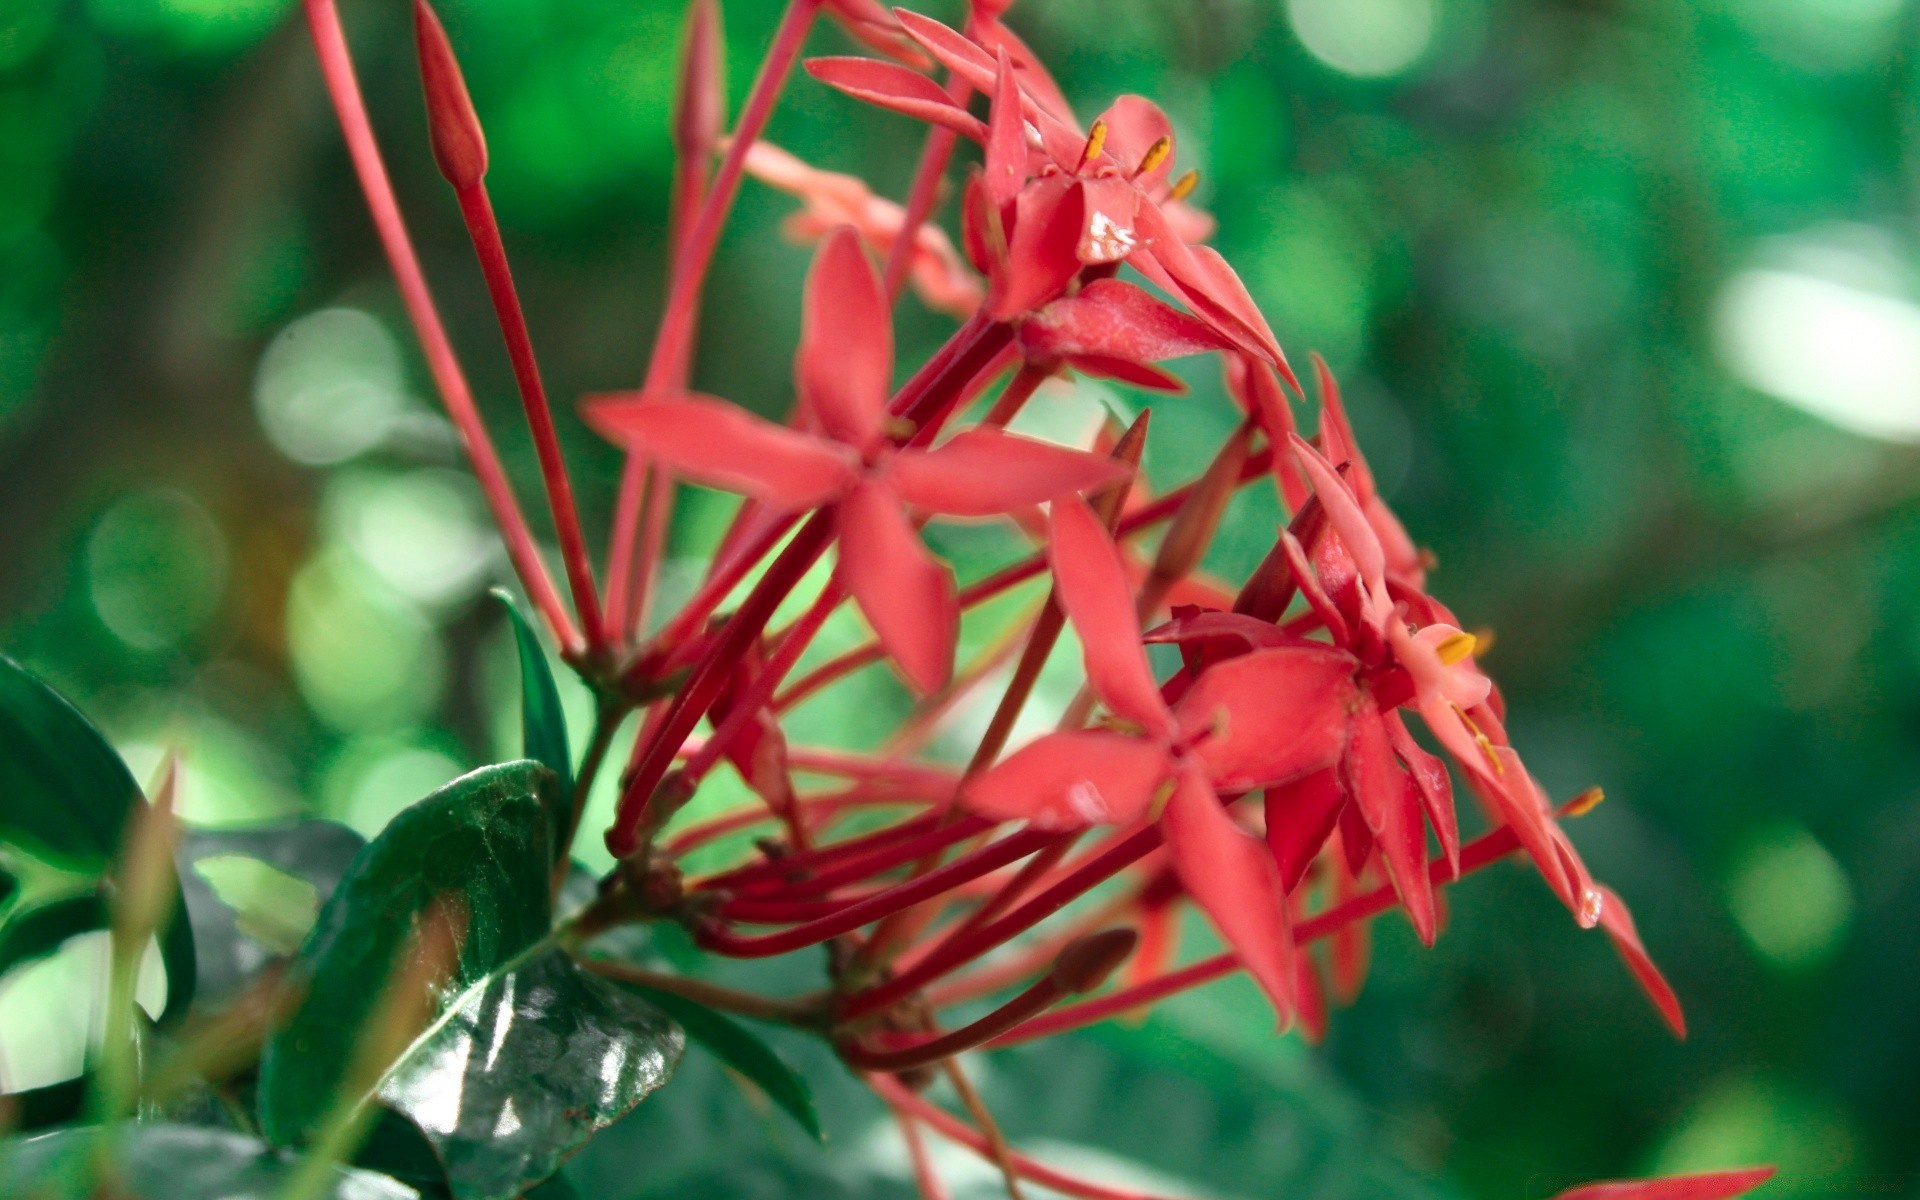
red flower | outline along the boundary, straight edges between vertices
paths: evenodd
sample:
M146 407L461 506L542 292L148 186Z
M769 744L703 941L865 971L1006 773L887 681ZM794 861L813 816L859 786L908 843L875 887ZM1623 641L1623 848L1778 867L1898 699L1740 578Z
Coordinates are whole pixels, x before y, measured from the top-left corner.
M1101 522L1083 502L1057 500L1051 518L1051 552L1059 600L1082 641L1089 683L1121 727L1061 732L1038 739L971 782L961 796L967 807L995 819L1025 819L1046 828L1133 823L1161 807L1159 817L1173 863L1187 892L1200 904L1284 1017L1291 1012L1295 980L1284 887L1272 860L1226 811L1221 796L1317 770L1338 757L1344 712L1352 690L1350 659L1332 647L1301 641L1254 652L1205 671L1174 705L1167 704L1149 669L1122 564Z
M908 682L923 694L941 688L951 675L958 616L952 575L922 545L906 507L967 518L1004 514L1115 480L1125 472L1107 459L984 427L962 431L934 449L898 448L890 434L887 408L893 364L890 318L884 292L853 230L844 226L825 238L809 276L796 379L800 410L822 435L779 426L717 399L704 396L603 398L588 405L587 417L600 431L693 480L753 496L782 509L834 506L840 550L839 576Z
M1771 1166L1711 1173L1655 1179L1588 1184L1559 1193L1553 1200L1732 1200L1745 1195L1770 1179L1776 1172Z
M883 255L891 249L906 221L902 206L878 196L859 177L815 168L768 142L756 142L747 153L745 168L753 177L803 200L805 207L783 221L782 230L793 240L811 244L841 225L853 225L872 249ZM978 310L985 290L942 229L925 223L915 230L908 277L917 295L929 307L963 319Z
M902 67L872 60L835 58L809 60L807 67L817 78L863 100L953 129L985 146L986 166L966 208L968 252L990 278L989 313L1008 321L1063 294L1083 269L1127 263L1170 294L1179 298L1226 339L1285 371L1285 362L1274 336L1235 272L1213 249L1195 244L1210 227L1180 201L1189 184L1171 180L1174 142L1171 125L1159 107L1138 96L1122 96L1083 133L1042 73L1014 66L1003 44L995 53L931 18L902 10L896 13L904 30L954 75L993 98L985 126L930 80Z

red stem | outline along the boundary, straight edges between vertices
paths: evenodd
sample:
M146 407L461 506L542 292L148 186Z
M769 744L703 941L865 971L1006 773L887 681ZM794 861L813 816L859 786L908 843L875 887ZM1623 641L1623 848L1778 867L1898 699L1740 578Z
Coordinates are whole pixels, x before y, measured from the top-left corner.
M703 947L728 956L742 958L765 957L791 952L848 933L968 880L995 871L1039 849L1057 835L1024 829L921 876L846 907L837 913L765 936L743 937L723 928L713 927L696 931L696 939Z
M747 153L758 138L803 47L822 0L790 0L733 133L726 152L695 218L674 258L670 286L642 390L649 393L683 385L688 376L697 311L708 268L743 175ZM615 508L608 577L624 588L632 569L646 472L639 456L629 452Z
M583 649L583 641L549 574L492 443L478 415L469 386L439 316L399 209L366 111L334 0L303 0L323 77L380 241L446 411L459 434L517 575L563 650L574 654Z
M1067 876L1009 914L982 928L943 942L918 963L884 983L845 998L839 1016L844 1020L880 1011L921 989L924 985L1027 930L1157 848L1162 842L1158 826L1148 825L1116 841L1084 862ZM931 880L949 869L952 863L920 878Z
M591 566L570 481L522 307L515 288L499 227L484 183L455 190L498 319L533 440L572 595L590 648L600 648L607 640Z
M993 1041L992 1048L1009 1046L1088 1025L1230 975L1242 966L1237 956L1228 951L1148 981L1099 998L1068 1006L1039 1018ZM1370 918L1393 906L1397 894L1391 885L1383 885L1300 923L1294 930L1295 945L1304 945L1331 936L1357 921ZM1518 839L1510 827L1502 826L1462 848L1459 875L1454 875L1444 855L1429 861L1430 880L1442 887L1519 849Z

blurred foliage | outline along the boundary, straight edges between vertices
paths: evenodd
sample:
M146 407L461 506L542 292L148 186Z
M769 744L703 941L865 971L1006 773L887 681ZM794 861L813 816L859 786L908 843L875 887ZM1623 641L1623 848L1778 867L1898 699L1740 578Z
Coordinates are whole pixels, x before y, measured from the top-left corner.
M1920 955L1920 576L1919 5L1899 0L1022 0L1013 17L1086 112L1131 89L1168 107L1229 254L1296 355L1318 347L1345 380L1362 437L1412 530L1441 560L1436 590L1499 639L1488 665L1509 687L1516 741L1556 793L1602 782L1611 800L1573 831L1596 869L1626 896L1689 1009L1692 1039L1672 1045L1608 953L1519 871L1494 871L1454 894L1451 929L1429 954L1397 923L1379 931L1375 979L1320 1052L1275 1038L1229 984L1150 1019L985 1065L989 1095L1020 1135L1122 1157L1222 1195L1536 1197L1579 1177L1773 1159L1784 1168L1769 1197L1920 1196ZM513 636L482 593L504 568L402 323L289 0L0 0L0 630L0 641L102 719L138 773L183 747L182 813L204 824L315 812L370 832L425 791L519 746ZM555 395L630 385L638 376L660 295L676 6L668 0L498 0L442 6L492 137L495 195ZM688 1087L720 1098L650 1105L604 1140L729 1149L639 1172L610 1144L569 1168L585 1195L678 1195L700 1178L741 1197L835 1176L846 1194L904 1194L904 1166L819 1086L834 1148L824 1156L727 1098L711 1064L690 1062ZM368 95L432 278L495 427L512 427L511 383L451 201L427 154L402 4L348 3ZM771 232L786 203L749 186L719 257L697 383L771 412L784 407L803 254ZM799 80L772 123L775 142L899 194L918 131ZM1148 465L1159 482L1193 471L1229 422L1216 379L1195 377L1195 400L1165 404ZM773 23L773 0L736 0L726 15L736 101ZM874 672L799 715L802 731L844 727L861 705L900 703L892 681ZM619 464L572 422L564 431L590 511L605 512ZM1007 544L988 529L938 531L963 571L980 571ZM696 554L726 510L695 493L676 520L676 550ZM1248 500L1219 566L1259 554L1273 505ZM924 351L943 323L907 305L901 343ZM520 480L534 478L524 438L501 437ZM829 625L826 650L862 636L849 617ZM1011 609L969 623L975 647Z

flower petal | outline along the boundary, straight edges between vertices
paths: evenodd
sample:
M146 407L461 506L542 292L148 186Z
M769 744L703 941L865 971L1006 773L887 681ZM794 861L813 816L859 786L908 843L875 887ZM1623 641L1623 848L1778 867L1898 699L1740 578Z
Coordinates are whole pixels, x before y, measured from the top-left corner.
M840 502L840 574L879 641L912 689L923 696L941 689L951 677L959 617L951 571L929 554L890 488L862 481Z
M988 516L1030 507L1066 494L1084 492L1126 477L1128 469L1112 459L987 427L978 427L961 432L931 451L901 451L887 466L890 483L907 503L929 511L958 516Z
M1110 730L1079 730L1049 734L1029 744L968 783L960 792L961 803L970 810L997 820L1027 820L1044 829L1072 829L1094 824L1127 824L1145 815L1171 770L1164 747Z
M1385 577L1384 551L1371 525L1366 519L1350 486L1316 449L1296 434L1291 437L1291 447L1312 484L1334 530L1357 565L1363 585L1370 591L1384 591Z
M1066 356L1065 363L1082 374L1098 378L1113 379L1141 389L1172 394L1184 394L1188 387L1182 379L1158 367L1099 355L1074 354Z
M1398 712L1388 712L1385 717L1389 739L1396 755L1412 777L1426 806L1428 820L1435 830L1454 877L1459 873L1459 835L1451 780L1443 761L1419 747Z
M1273 785L1333 765L1341 756L1356 688L1353 678L1358 663L1347 653L1327 646L1292 646L1257 651L1210 666L1195 682L1174 709L1181 734L1189 738L1211 730L1195 747L1195 755L1205 764L1212 784L1226 791Z
M1083 210L1083 221L1076 250L1079 261L1091 265L1113 264L1126 259L1138 245L1140 239L1135 230L1135 215L1142 198L1132 182L1119 176L1098 176L1084 179L1080 182Z
M1185 888L1272 1003L1283 1027L1290 1019L1294 1005L1296 970L1286 897L1273 862L1259 843L1233 821L1198 770L1181 770L1161 822L1171 858Z
M1068 496L1053 503L1050 515L1050 555L1061 604L1081 640L1089 683L1104 704L1118 716L1141 726L1155 738L1169 735L1174 724L1149 667L1124 566L1104 525L1082 499Z
M1119 97L1099 117L1108 127L1103 156L1109 160L1142 191L1150 193L1164 182L1172 169L1174 157L1172 150L1173 128L1163 109L1140 95L1128 94ZM1154 144L1163 138L1168 140L1169 150L1151 170L1140 171L1143 160Z
M1351 741L1342 767L1348 787L1373 837L1390 879L1422 942L1431 947L1437 933L1437 915L1427 863L1427 846L1420 794L1410 775L1397 764L1382 715L1369 702L1354 714Z
M1655 1179L1593 1183L1558 1193L1554 1200L1733 1200L1747 1194L1773 1177L1775 1169L1771 1166Z
M1131 261L1153 282L1178 297L1226 337L1280 371L1286 382L1298 391L1298 385L1271 330L1234 270L1210 247L1187 245L1171 227L1164 212L1152 201L1140 203L1133 221L1145 251Z
M987 199L998 208L1003 208L1013 200L1028 177L1029 151L1022 101L1011 63L1003 50L998 58L985 151L982 179Z
M1014 222L1005 263L995 279L988 310L996 319L1008 320L1059 296L1083 266L1078 254L1084 207L1078 182L1066 175L1051 175L1035 181L1021 190L1014 203Z
M1644 947L1630 912L1622 899L1609 888L1599 884L1598 890L1603 899L1599 925L1607 934L1618 953L1662 1018L1678 1038L1686 1038L1685 1018L1679 999Z
M977 142L985 141L986 127L980 120L955 104L942 87L920 73L894 63L859 57L825 57L808 60L804 68L815 78L855 98L889 110L953 130Z
M1266 790L1264 797L1267 845L1286 890L1291 894L1332 834L1346 799L1337 768L1327 768Z
M1139 287L1118 280L1107 279L1090 282L1077 295L1052 302L1020 325L1019 343L1029 359L1048 361L1081 354L1145 363L1225 349L1230 344L1205 323L1164 304Z
M890 303L854 228L844 225L826 236L817 252L807 278L802 330L794 368L801 400L829 435L860 452L868 450L882 433L891 383L893 352Z
M857 463L844 447L773 423L717 398L690 394L648 398L633 392L589 398L583 407L584 419L604 436L699 483L753 496L783 508L812 507L841 493L852 484Z

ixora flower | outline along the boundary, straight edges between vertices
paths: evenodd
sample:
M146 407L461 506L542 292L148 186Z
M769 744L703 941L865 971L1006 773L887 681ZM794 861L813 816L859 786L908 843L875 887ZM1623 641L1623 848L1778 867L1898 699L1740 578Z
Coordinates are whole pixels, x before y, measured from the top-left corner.
M819 435L775 425L717 399L691 396L601 399L588 406L587 418L605 433L689 478L744 493L783 510L835 505L841 578L910 684L924 694L942 688L951 675L959 615L951 573L924 550L906 506L950 516L982 517L1015 512L1060 496L1107 484L1125 473L1113 461L983 426L958 433L934 449L901 447L916 431L890 431L887 407L893 366L891 320L884 292L853 228L842 227L824 240L808 279L804 327L795 369L801 420L820 429Z
M535 634L523 628L528 761L478 774L533 782L514 831L491 829L497 790L429 813L473 836L475 883L414 852L401 821L367 852L415 895L433 868L435 909L477 915L511 884L528 893L497 969L522 970L518 949L551 945L567 980L637 985L712 1035L714 1009L791 1026L829 1044L896 1118L926 1196L944 1195L923 1137L930 1131L993 1162L1005 1175L1079 1197L1137 1197L1051 1168L1011 1149L956 1057L1070 1031L1241 971L1312 1037L1361 984L1368 922L1398 905L1426 943L1439 932L1436 890L1522 852L1581 925L1600 927L1676 1034L1681 1010L1619 897L1593 881L1559 822L1595 804L1597 788L1555 808L1508 741L1502 696L1476 661L1484 643L1427 591L1429 564L1380 493L1323 362L1316 435L1300 437L1292 406L1304 398L1271 329L1176 174L1173 123L1148 99L1122 96L1084 128L1044 66L1006 24L1007 0L973 0L961 30L868 0L789 0L742 108L727 120L718 5L692 0L675 113L671 264L660 327L638 387L589 398L584 419L628 452L597 573L486 187L487 145L448 35L424 0L416 0L416 39L434 156L459 202L507 348L566 578L557 584L489 436L408 234L361 96L334 0L303 0L331 100L406 308L535 612L598 702L586 750L576 761ZM786 232L818 246L805 289L788 421L766 420L783 395L738 405L698 392L694 354L707 271L742 180L752 174L802 201ZM1045 379L1066 371L1177 394L1164 360L1217 353L1241 419L1199 477L1151 496L1135 484L1143 452L1178 415L1102 429L1084 451L1006 432ZM931 125L903 200L776 150L761 137L821 15L885 57L809 61L816 80ZM746 960L823 947L821 987L796 998L747 993L622 958L605 931L635 923L674 923L704 952ZM604 1078L489 1050L463 1058L462 1091L508 1098L537 1083L568 1122L497 1195L520 1195L576 1149ZM690 595L673 612L651 612L679 481L720 487L744 498ZM911 686L911 706L815 745L794 737L794 708L886 660ZM617 810L602 834L618 863L557 926L524 918L547 912L596 777L624 754ZM1260 566L1230 583L1198 573L1237 490L1274 487L1288 515ZM926 519L1006 520L1023 549L963 586L919 536ZM1728 1200L1764 1182L1765 1170L1577 1188L1559 1200ZM459 1027L444 980L425 968L402 979L378 1043ZM959 326L896 387L892 305L906 285ZM804 1083L725 1021L715 1049L807 1123ZM957 661L962 613L1008 598L1030 607L971 662ZM979 143L983 163L960 190L959 249L933 222L960 137ZM1050 708L1036 683L1069 627L1080 640L1085 689ZM724 762L749 784L751 803L693 821L685 808ZM369 995L368 981L307 947L295 964L318 996ZM808 657L828 619L850 600L874 632L867 645ZM1185 905L1202 911L1226 949L1185 960L1176 934ZM1455 778L1480 802L1487 828L1464 840L1456 820ZM923 1094L937 1070L968 1107L963 1118ZM1055 730L1009 751L1015 728L1037 717ZM559 992L532 986L487 992L541 1005ZM963 765L946 753L963 728L982 729ZM450 954L464 970L495 930ZM1332 988L1312 942L1332 941ZM496 1161L491 1144L447 1159ZM369 903L359 920L399 919Z

